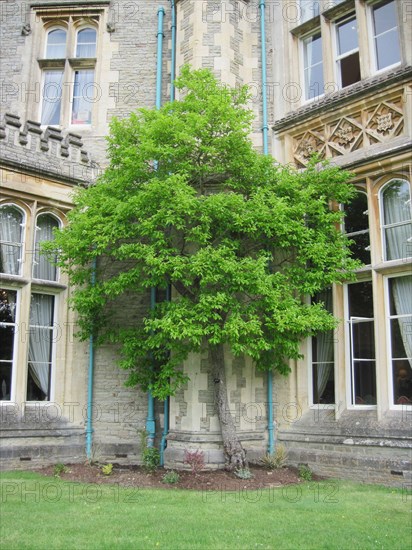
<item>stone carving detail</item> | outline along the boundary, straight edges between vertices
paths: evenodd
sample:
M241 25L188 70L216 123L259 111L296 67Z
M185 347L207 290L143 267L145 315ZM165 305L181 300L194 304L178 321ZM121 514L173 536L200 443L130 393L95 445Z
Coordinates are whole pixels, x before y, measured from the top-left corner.
M346 145L352 142L355 138L355 136L350 125L346 125L339 128L336 132L337 140L340 145Z
M307 132L296 139L295 157L299 162L302 166L306 165L312 155L316 153L323 157L324 155L324 149L325 147L324 138L319 131L314 130Z
M371 144L382 142L401 134L403 130L403 126L404 122L402 96L397 97L381 103L368 110L367 115L366 129L369 140Z
M384 134L393 128L392 114L393 113L389 112L387 114L379 115L378 114L376 118L377 126L377 131Z
M313 129L308 130L303 134L295 135L293 141L294 159L298 166L305 166L308 162L313 153L317 153L322 157L333 157L342 156L368 146L387 141L387 140L403 134L404 128L404 104L402 90L392 94L387 100L367 106L357 106L356 110L339 119L327 119L322 126L317 126Z
M330 136L328 140L328 149L332 157L356 150L362 146L363 136L363 130L361 120L361 115L359 112L352 115L349 117L345 117L337 121L330 125Z

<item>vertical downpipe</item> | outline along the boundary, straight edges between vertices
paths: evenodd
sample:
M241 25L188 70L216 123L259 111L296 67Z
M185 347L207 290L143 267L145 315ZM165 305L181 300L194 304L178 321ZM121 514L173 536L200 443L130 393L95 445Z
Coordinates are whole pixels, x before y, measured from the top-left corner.
M176 15L175 0L170 0L171 8L171 64L170 87L170 102L173 102L175 98L175 88L174 84L175 76L176 54ZM164 467L164 453L167 443L166 439L169 431L169 398L167 397L164 401L164 423L160 448L160 465ZM166 290L166 300L171 301L171 285L169 284Z
M157 38L157 56L156 79L156 97L155 101L156 109L160 109L161 105L162 85L162 70L163 58L162 54L163 46L163 22L165 11L161 5L157 12L158 21ZM146 422L147 442L148 447L153 447L156 433L154 411L154 398L151 391L148 391L148 408ZM156 304L156 288L152 287L150 294L150 305L152 311L155 308Z
M94 366L94 336L91 332L89 340L89 356L88 379L87 408L86 442L86 455L88 460L91 460L92 456L92 445L93 423L92 417L93 411L93 388ZM91 281L91 285L94 286L96 281L96 275L97 261L94 257L92 264Z
M259 6L260 12L261 34L261 52L262 74L262 112L263 122L262 126L263 148L263 153L268 156L268 127L267 104L267 72L266 49L265 15L265 0L260 0ZM271 454L274 452L274 437L273 414L273 373L270 369L267 374L267 388L268 410L268 453Z

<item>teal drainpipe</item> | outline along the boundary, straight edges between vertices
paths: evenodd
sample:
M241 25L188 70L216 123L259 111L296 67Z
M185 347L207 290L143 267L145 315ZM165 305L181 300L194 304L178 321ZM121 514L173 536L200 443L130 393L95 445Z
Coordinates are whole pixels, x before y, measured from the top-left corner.
M175 79L176 63L176 13L175 0L170 0L171 6L171 39L172 45L171 54L171 76L170 97L170 101L173 102L175 98L175 87L174 83Z
M156 109L160 109L161 105L162 85L162 67L163 59L162 55L163 45L163 22L165 11L161 5L157 12L158 19L157 42L157 59L156 82L156 99L155 101ZM154 398L150 390L148 393L148 408L146 421L147 443L147 447L153 447L156 433L154 411ZM155 308L156 304L156 288L152 287L150 295L150 305L152 311Z
M175 87L174 82L175 78L176 50L176 13L175 2L174 0L170 0L171 6L171 68L170 97L170 101L173 102L175 98ZM169 431L169 398L164 399L164 423L160 448L160 465L164 467L164 453L167 443L166 439ZM166 300L171 301L171 285L169 284L166 290Z
M91 332L89 340L89 357L88 380L87 407L86 443L86 455L88 460L91 460L92 456L92 445L93 423L92 418L93 410L93 406L92 402L93 398L93 387L94 365L94 336ZM92 263L91 284L94 287L96 280L96 273L97 261L95 257Z
M262 127L263 145L263 153L268 156L268 126L267 103L267 72L266 49L265 16L265 0L260 0L259 6L260 12L261 36L261 52L262 74L262 111L263 123ZM268 409L268 453L271 454L274 452L274 437L273 414L273 374L271 370L267 374L267 387Z

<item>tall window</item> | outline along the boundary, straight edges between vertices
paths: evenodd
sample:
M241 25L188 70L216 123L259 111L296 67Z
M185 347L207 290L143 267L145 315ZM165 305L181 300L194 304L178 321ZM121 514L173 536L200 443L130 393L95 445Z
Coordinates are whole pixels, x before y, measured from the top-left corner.
M27 396L27 401L40 401L50 399L50 390L51 370L53 357L54 309L54 296L43 294L32 294L31 298L30 313L29 347L28 362L28 373Z
M96 62L97 32L95 28L89 27L78 29L67 22L67 28L54 28L46 34L45 58L38 61L42 71L42 88L41 123L45 125L90 124L92 120L92 108L95 94L94 83L94 70Z
M336 58L338 78L338 84L343 88L361 80L358 37L358 27L356 18L354 15L336 23L336 32L337 54Z
M16 275L20 274L21 269L24 220L23 212L15 206L11 205L5 205L0 207L0 272L8 274Z
M383 234L384 258L386 260L402 259L412 255L412 213L410 183L406 180L397 179L391 181L385 186L381 192L381 223Z
M14 204L8 204L0 207L0 226L1 230L0 253L0 266L5 282L0 291L0 400L10 400L15 398L15 393L23 389L13 389L14 369L27 368L27 383L25 401L44 401L50 399L51 385L55 347L55 326L56 284L49 284L58 280L58 272L51 258L41 253L40 246L41 242L54 240L54 229L60 226L60 219L49 213L40 213L36 219L35 233L27 237L34 240L34 255L26 254L26 261L22 263L22 244L24 221L24 212ZM28 342L25 337L27 325L29 329ZM18 285L18 290L6 287ZM31 283L35 283L36 289L32 291ZM30 253L33 246L28 246ZM23 329L18 332L18 325ZM30 222L29 227L35 225Z
M344 226L346 235L352 242L350 247L353 255L355 258L360 260L367 265L371 264L369 225L368 220L368 206L366 193L360 191L352 201L344 207L345 215Z
M59 125L61 118L61 108L63 84L63 70L53 70L51 71L44 71L43 76L43 83L41 124L46 125Z
M334 375L334 337L333 330L329 331L323 332L312 338L312 392L313 404L335 404ZM312 302L323 302L326 310L333 313L332 296L332 289L330 288L318 294L313 298Z
M322 40L320 32L303 39L303 50L304 72L305 96L306 100L314 98L324 93L323 65L322 44Z
M390 278L388 282L389 298L390 347L390 352L393 382L393 400L395 404L412 404L412 275L397 277Z
M46 255L42 254L40 251L40 243L46 241L50 241L54 239L53 231L59 227L59 223L55 217L49 214L42 214L38 216L36 224L35 243L35 256L33 266L33 277L37 279L56 281L57 279L57 269L53 262L50 262Z
M350 383L351 405L376 405L376 384L374 322L374 314L372 288L372 284L369 280L368 282L360 282L348 285L348 308L349 316L348 320L350 340Z
M14 357L14 353L16 342L17 327L16 320L16 306L17 292L12 290L0 289L0 379L0 400L10 400L12 393L12 377Z
M375 50L376 68L380 70L399 63L401 59L400 52L399 37L396 7L396 2L393 0L388 0L372 7L373 33L373 37Z

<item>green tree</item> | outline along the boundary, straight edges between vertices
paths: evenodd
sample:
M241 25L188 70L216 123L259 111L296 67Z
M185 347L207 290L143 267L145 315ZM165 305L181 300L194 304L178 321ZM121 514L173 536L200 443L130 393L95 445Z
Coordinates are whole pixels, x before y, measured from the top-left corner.
M180 366L190 352L198 352L206 345L209 351L211 373L215 382L215 396L228 468L245 467L246 459L229 410L225 376L225 346L235 355L244 354L252 358L258 369L273 369L285 374L289 372L288 359L299 357L299 340L320 331L329 330L337 323L321 304L310 304L303 299L334 283L343 281L357 265L350 257L346 240L339 229L343 213L330 206L348 202L353 194L353 187L347 184L349 174L313 160L304 172L278 165L255 150L250 140L252 113L246 108L248 93L247 88L231 89L217 82L209 71L184 69L176 84L182 98L157 110L142 109L127 119L113 121L108 142L109 167L95 185L77 191L67 227L56 234L55 249L59 251L59 265L67 272L74 287L73 304L79 314L82 337L94 331L100 341L120 342L122 356L120 366L129 371L128 385L139 385L162 400L187 380ZM131 326L128 320L114 331L105 311L117 298L127 293L129 300L152 287L165 288L169 285L173 290L173 299L156 305L137 326ZM97 270L97 281L92 285L92 261L100 257L123 267L117 270Z

